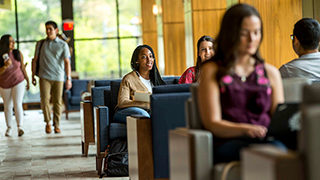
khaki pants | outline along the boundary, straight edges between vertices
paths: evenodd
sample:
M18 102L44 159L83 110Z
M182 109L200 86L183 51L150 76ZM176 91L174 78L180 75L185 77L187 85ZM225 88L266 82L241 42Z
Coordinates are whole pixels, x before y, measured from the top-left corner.
M59 127L60 118L61 116L62 96L63 86L64 82L62 81L52 81L47 79L41 78L40 79L40 88L41 106L44 116L44 121L46 122L50 122L51 120L50 100L50 96L51 96L53 105L53 126L58 127Z

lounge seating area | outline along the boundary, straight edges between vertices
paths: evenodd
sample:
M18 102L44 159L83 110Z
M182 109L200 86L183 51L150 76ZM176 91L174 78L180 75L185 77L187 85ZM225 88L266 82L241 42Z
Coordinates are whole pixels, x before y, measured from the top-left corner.
M127 118L127 125L113 122L114 107L117 103L117 94L119 90L121 79L95 81L95 85L91 90L91 100L80 100L81 112L70 112L69 122L75 121L75 116L80 118L81 139L82 153L80 148L73 153L84 154L83 158L88 158L95 174L90 176L97 176L102 173L105 151L112 140L119 138L127 138L128 142L129 168L129 179L165 179L178 180L182 179L191 180L205 180L209 179L216 180L236 180L241 179L254 180L262 176L271 179L312 179L319 176L315 163L320 161L318 157L317 140L318 125L317 120L320 116L318 105L320 101L317 95L320 89L319 83L304 79L288 79L283 81L287 102L297 102L301 104L300 108L303 118L301 131L299 131L297 140L298 150L290 150L285 153L270 145L259 145L246 148L242 151L241 161L236 162L224 163L213 165L213 138L212 133L203 129L197 107L197 94L198 84L176 84L178 77L164 78L168 85L154 87L150 98L152 117L148 118L131 116ZM84 87L89 81L73 81ZM86 89L77 88L81 91Z
M299 179L305 175L302 170L304 167L300 149L297 151L291 151L284 153L271 146L263 145L255 147L250 147L244 150L242 154L243 161L237 162L225 163L213 165L213 137L210 132L203 130L197 106L197 84L174 84L179 77L172 77L164 80L170 85L153 87L153 93L150 97L151 119L132 116L127 118L127 125L113 122L114 108L117 103L117 97L121 81L120 79L114 80L100 80L95 82L95 86L91 90L91 101L82 101L83 104L92 103L90 116L93 126L91 131L94 132L94 142L96 149L96 166L97 174L101 174L103 167L103 160L107 148L111 141L118 138L128 139L129 168L129 179L228 179L232 180L241 179L253 179L258 176L251 173L250 169L256 166L255 158L262 158L261 163L264 163L271 168L275 168L279 175L272 177L274 179L278 179L282 177L292 177ZM317 92L312 88L319 88L317 82L312 85L310 80L299 78L301 79L290 79L284 80L284 85L286 102L297 102L305 105L309 101L318 102L314 99L310 100L310 96L315 95L308 91ZM292 163L287 167L296 173L288 173L290 170L283 171L281 168L283 163ZM302 110L304 114L310 111Z

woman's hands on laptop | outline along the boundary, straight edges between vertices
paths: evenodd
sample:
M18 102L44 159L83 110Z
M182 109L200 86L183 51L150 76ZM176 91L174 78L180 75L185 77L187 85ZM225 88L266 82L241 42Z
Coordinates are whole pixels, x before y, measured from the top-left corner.
M245 123L244 131L245 135L251 138L263 138L265 137L268 130L265 126L258 125L246 124Z

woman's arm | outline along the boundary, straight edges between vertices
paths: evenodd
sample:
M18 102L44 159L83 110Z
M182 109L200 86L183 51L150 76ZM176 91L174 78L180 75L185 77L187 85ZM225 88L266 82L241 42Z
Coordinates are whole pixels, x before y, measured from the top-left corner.
M199 85L198 95L198 99L199 109L203 125L207 129L213 133L216 137L225 138L232 138L237 137L248 136L254 138L260 138L265 136L267 129L263 126L241 123L236 123L225 120L222 119L220 100L220 94L219 85L216 79L216 74L218 70L218 66L213 62L209 62L204 64L201 71L201 81Z
M26 86L26 90L29 90L29 79L27 73L25 69L24 59L23 55L19 50L20 56L20 61L21 59L20 63L21 62L20 68L23 74L25 79L26 79L27 83Z
M284 96L282 80L279 70L275 67L271 65L266 63L265 66L268 77L269 78L272 90L271 99L272 97L272 104L270 113L271 113L272 116L274 112L275 111L278 104L284 102Z
M193 83L193 82L195 78L195 69L192 67L191 67L187 69L181 76L178 82L178 84L188 84Z
M4 67L3 65L0 69L0 75L4 73L8 67L12 64L12 61L9 57L9 61L8 59L5 63L4 61Z
M118 96L118 106L119 108L134 107L139 107L145 109L150 109L150 103L146 102L133 101L130 97L131 97L132 91L136 91L130 86L130 80L132 79L127 79L125 76L121 82L121 83Z

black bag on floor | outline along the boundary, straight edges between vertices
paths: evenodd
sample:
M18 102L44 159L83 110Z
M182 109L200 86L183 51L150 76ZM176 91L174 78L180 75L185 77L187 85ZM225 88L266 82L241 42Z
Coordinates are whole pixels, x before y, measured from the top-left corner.
M109 177L124 176L128 176L128 154L127 141L122 139L116 139L111 142L106 151L106 156L104 159L104 168L103 172L100 176L100 178L101 178L106 175Z

